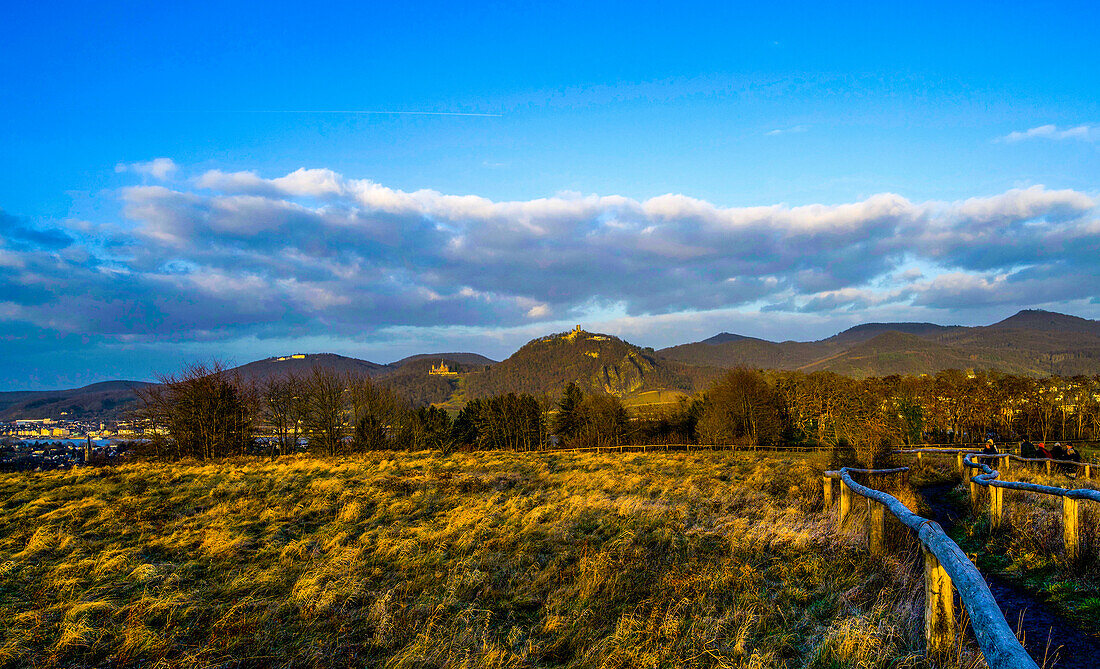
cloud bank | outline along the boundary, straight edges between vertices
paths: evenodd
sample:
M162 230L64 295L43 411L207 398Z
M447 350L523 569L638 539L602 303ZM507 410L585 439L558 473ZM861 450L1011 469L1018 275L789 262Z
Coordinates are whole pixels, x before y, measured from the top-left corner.
M323 169L300 169L280 177L214 170L176 181L177 187L144 183L120 190L123 219L109 226L70 221L42 227L0 212L0 324L61 336L93 335L121 342L228 340L328 336L366 342L386 330L463 326L469 328L538 328L542 322L577 320L612 310L630 319L732 309L826 316L880 309L962 310L988 306L1054 304L1100 299L1100 215L1094 194L1038 186L959 201L915 202L888 192L847 204L726 208L678 193L638 200L627 197L567 194L525 201L499 201L427 190L404 191ZM157 168L152 161L138 173L168 177L178 168Z

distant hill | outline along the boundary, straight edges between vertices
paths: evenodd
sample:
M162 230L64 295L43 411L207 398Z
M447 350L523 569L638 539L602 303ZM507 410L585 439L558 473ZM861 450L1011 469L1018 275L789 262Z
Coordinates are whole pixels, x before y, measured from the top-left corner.
M152 384L136 381L107 381L80 388L56 391L26 391L0 392L0 420L31 419L48 418L74 420L115 420L125 412L133 408L137 398L136 389Z
M1100 374L1100 322L1043 310L1025 310L990 326L943 326L930 323L872 323L856 326L831 337L815 342L774 342L746 337L730 338L725 333L704 341L671 347L657 351L664 358L698 366L725 367L745 366L765 369L829 371L860 377L907 373L933 373L947 368L994 369L1009 373L1032 375Z
M886 331L839 353L803 366L802 371L830 371L855 377L915 374L927 373L931 370L954 369L984 369L992 366L988 362L974 359L965 351L957 349L908 333L893 331Z
M725 332L723 332L699 342L705 344L719 344L734 341L741 341L749 338L742 335Z
M392 368L397 368L411 362L415 362L425 360L431 360L437 362L441 359L465 365L480 365L487 366L495 364L497 361L476 353L460 352L462 353L441 353L419 354L410 356L389 364L388 366Z
M316 368L326 369L342 373L352 373L376 376L393 369L391 366L330 353L317 353L315 354L289 354L285 356L276 356L238 366L231 370L247 380L265 381L270 378L291 374L306 375Z
M602 392L622 396L645 390L672 389L693 390L695 385L691 376L679 365L662 360L638 347L610 335L576 330L532 340L508 358L479 373L469 374L465 380L467 398L487 396L510 392L557 396L569 382L576 382L587 392Z
M930 323L908 322L898 323L868 323L852 327L825 340L840 343L853 343L866 341L888 332L894 332L929 337L942 335L966 328L959 326L943 326Z
M287 373L306 375L315 367L368 375L419 406L431 403L459 403L472 398L510 392L557 396L568 382L576 382L589 392L605 392L627 398L665 390L670 395L704 389L726 369L739 366L781 370L830 371L857 377L929 373L949 368L994 369L1009 373L1042 376L1052 373L1065 376L1100 374L1100 322L1043 310L1025 310L992 325L971 327L906 322L861 324L823 340L775 342L724 332L702 341L659 350L643 349L610 335L578 331L545 336L529 342L501 363L475 353L438 353L414 355L387 365L329 353L278 356L241 365L234 370L247 380L261 381ZM132 381L109 381L71 390L0 392L0 421L21 418L62 418L100 420L116 420L136 405L135 389L148 384ZM427 371L442 359L458 376L433 376Z
M1100 337L1100 321L1089 320L1075 316L1040 310L1023 310L1012 316L988 327L988 329L996 329L1031 330L1047 332L1070 333L1082 333Z
M817 342L786 342L778 343L750 337L744 337L713 343L699 342L662 349L657 353L664 358L695 366L729 368L741 366L769 369L796 369L843 349L838 344Z
M416 407L448 402L460 388L462 381L468 374L480 372L489 368L489 364L481 364L478 360L490 360L476 354L461 354L434 354L410 357L392 364L393 368L375 378L379 383L390 388L396 393L410 401ZM442 361L452 372L457 372L460 376L439 376L429 374L430 369Z
M483 370L495 361L475 353L439 353L414 355L387 365L330 353L278 356L246 364L233 369L245 379L259 382L293 373L299 376L308 376L314 368L328 369L343 374L362 374L370 377L380 384L390 388L416 406L447 402L457 389L459 382L458 377L429 375L430 368L441 361L454 371L464 374Z

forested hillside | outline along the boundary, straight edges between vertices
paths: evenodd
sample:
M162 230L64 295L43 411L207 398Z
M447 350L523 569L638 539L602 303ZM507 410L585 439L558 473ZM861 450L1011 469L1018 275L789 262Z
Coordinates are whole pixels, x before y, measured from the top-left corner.
M649 352L615 337L578 330L532 340L507 359L479 373L467 375L467 395L472 398L497 395L511 392L558 396L568 383L575 382L586 392L601 392L621 396L640 391L667 388L693 390L695 386L692 376L679 365L671 365Z
M392 366L330 353L317 353L313 354L297 354L282 356L275 356L236 367L232 370L246 380L264 381L274 376L305 375L317 367L339 373L350 373L376 376L393 370Z
M379 383L391 389L398 395L406 399L415 407L448 402L461 385L460 376L442 376L429 374L431 367L441 362L452 371L464 376L468 374L475 374L488 368L486 364L472 363L464 363L449 357L431 356L414 356L395 369L377 377ZM464 360L488 359L480 357L468 357L463 356Z
M108 381L75 389L52 391L26 391L0 392L0 420L13 420L23 418L44 418L76 420L111 420L132 408L136 401L135 389L149 384L137 381Z

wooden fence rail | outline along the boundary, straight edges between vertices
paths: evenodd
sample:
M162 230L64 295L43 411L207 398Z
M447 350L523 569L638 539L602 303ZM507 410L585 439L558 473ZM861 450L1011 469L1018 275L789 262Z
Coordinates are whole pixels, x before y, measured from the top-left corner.
M992 454L985 454L975 448L949 448L919 447L894 451L900 454L917 454L918 462L923 463L924 454L956 454L959 473L965 477L965 471L964 458L966 454L975 454L985 458L1000 458L1004 460L1006 472L1010 470L1012 461L1028 464L1044 464L1047 475L1052 474L1052 468L1056 465L1064 469L1073 468L1077 469L1077 474L1087 479L1091 478L1093 470L1096 466L1093 462L1086 461L1056 460L1045 458L1026 458L1013 454L1006 453Z
M836 472L825 472L825 500L827 507L832 503L833 479L839 478L841 497L841 527L847 522L853 494L866 498L868 502L868 545L872 552L883 552L884 523L886 510L916 534L924 553L925 593L924 634L927 652L931 655L943 656L951 652L955 640L954 590L958 591L961 601L968 612L977 642L990 669L1039 669L1037 665L1024 649L1012 631L979 571L936 522L916 515L890 494L862 485L852 478L852 474L881 475L908 473L908 468L885 470L865 470L843 468Z
M762 446L727 444L706 444L673 443L669 444L628 444L578 447L567 446L538 449L530 452L547 453L565 452L572 453L591 452L598 453L659 452L684 451L688 452L701 451L799 452L804 453L828 452L832 447L817 445L786 445Z
M1071 564L1077 562L1081 555L1081 501L1100 502L1100 491L1088 489L1072 489L1029 483L998 480L999 472L983 462L974 462L973 458L977 456L983 459L1002 459L1007 462L1014 456L1001 455L997 456L971 453L964 456L964 463L968 468L979 469L982 473L970 477L971 507L978 511L978 494L979 486L988 488L990 492L990 500L989 513L992 526L999 527L1002 522L1004 509L1002 490L1006 489L1023 491L1060 497L1062 501L1063 535L1065 557Z
M979 451L958 449L908 449L898 453L916 453L920 459L924 453L955 454L963 481L969 481L971 507L976 512L980 511L979 490L984 487L988 489L989 495L988 513L991 527L995 529L1002 527L1004 516L1004 490L1016 490L1060 497L1062 502L1063 542L1065 557L1070 564L1076 564L1081 556L1081 545L1082 501L1100 502L1100 491L1080 488L1073 489L1022 482L1004 481L999 479L1000 471L992 469L986 462L1000 461L1005 471L1010 471L1012 462L1035 463L1045 463L1047 473L1051 473L1051 465L1076 466L1086 479L1091 478L1092 464L1083 462L1051 460L1043 458L1024 458L1011 454L986 454ZM978 469L980 473L973 476L967 476L969 469ZM974 462L975 458L985 462Z

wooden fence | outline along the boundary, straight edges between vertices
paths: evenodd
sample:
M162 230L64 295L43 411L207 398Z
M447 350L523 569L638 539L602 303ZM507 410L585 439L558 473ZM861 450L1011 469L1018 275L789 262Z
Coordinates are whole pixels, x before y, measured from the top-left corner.
M1100 502L1100 491L1088 489L1071 489L1030 483L999 480L1000 470L994 470L984 462L999 461L1005 473L1009 472L1013 461L1024 463L1024 467L1041 463L1049 476L1054 465L1065 469L1076 468L1077 475L1087 480L1091 478L1094 467L1091 463L1083 462L1025 458L1010 454L985 454L979 451L955 449L913 449L899 453L916 453L921 461L926 453L955 455L960 474L964 481L969 481L971 506L976 512L980 511L980 491L984 486L988 491L988 511L991 527L995 529L1001 527L1004 517L1004 490L1016 490L1060 497L1062 502L1063 542L1066 559L1072 564L1077 562L1081 555L1081 543L1082 501ZM969 469L977 469L980 473L968 477Z
M953 590L957 590L970 618L976 639L990 669L1037 666L1015 637L979 571L936 522L915 515L892 495L857 483L852 474L874 477L897 475L908 478L909 468L883 470L843 469L824 473L824 491L826 509L832 506L836 481L840 488L839 526L844 530L849 524L855 494L867 498L868 550L873 553L885 552L885 514L887 510L904 525L915 532L923 550L925 591L924 634L928 653L936 654L949 652L954 643L955 631ZM1000 472L991 468L986 462L1000 461L1006 473L1014 460L1028 466L1039 463L1050 473L1053 465L1072 470L1088 480L1095 466L1086 462L1023 458L1013 454L984 454L979 451L954 448L920 448L897 451L916 455L922 464L925 455L954 455L962 479L969 482L972 508L980 510L979 490L986 488L989 493L988 511L992 528L1001 527L1004 515L1003 490L1014 490L1056 496L1062 499L1063 537L1066 559L1072 563L1081 557L1081 501L1100 502L1100 491L1088 489L1071 489L1021 482L999 480ZM972 468L978 470L977 475L967 476Z
M1038 669L1038 665L1024 649L1008 624L982 575L958 545L950 539L939 524L914 513L891 494L855 482L853 475L867 476L872 479L898 475L908 483L909 467L877 470L847 468L825 472L823 479L826 512L832 507L839 486L839 527L844 530L850 525L855 495L867 499L867 530L868 550L873 554L883 554L886 549L886 511L914 533L923 551L925 600L924 637L928 654L934 656L950 655L955 649L956 625L954 614L954 595L956 591L969 616L974 635L990 669ZM965 481L969 468L979 468L982 473L970 478L972 504L977 508L977 490L980 485L990 489L990 510L995 527L1003 517L1002 489L1011 489L1057 495L1063 499L1067 554L1076 557L1079 553L1080 500L1100 501L1100 491L1067 489L1024 483L997 480L998 473L987 465L974 462L971 458L1000 459L1004 462L1044 463L1049 474L1053 465L1078 467L1078 473L1089 479L1096 465L1092 463L1023 458L1013 454L986 455L972 449L928 446L895 451L900 454L916 454L922 465L925 454L955 455L960 474ZM540 452L626 452L718 450L749 450L808 451L831 450L827 447L776 447L771 449L727 445L662 444L546 449Z
M1044 465L1047 475L1051 475L1054 466L1058 466L1063 469L1074 469L1076 474L1087 479L1092 477L1093 470L1098 467L1095 463L1088 461L1055 460L1047 458L1024 458L1017 455L1008 453L990 454L982 454L980 450L973 448L964 448L919 447L894 451L900 454L916 454L919 463L923 464L923 458L925 454L941 455L946 454L955 454L959 473L965 480L966 468L964 458L966 454L975 454L985 458L998 458L1003 460L1005 472L1010 471L1012 461L1023 463L1025 467L1036 465Z
M839 524L842 529L849 523L854 494L866 498L868 507L868 548L873 554L885 551L885 512L889 511L897 520L914 532L923 550L925 595L924 636L928 654L935 656L947 655L953 650L955 641L954 594L955 589L969 615L976 639L990 669L1039 668L1024 649L1010 628L982 575L959 547L946 534L938 523L915 514L892 495L860 484L853 479L853 473L874 477L900 474L907 477L908 468L885 470L867 470L843 468L838 471L825 473L824 480L826 510L833 504L834 479L840 481L840 513Z
M998 527L1002 524L1004 510L1003 490L1017 490L1060 497L1062 501L1063 536L1066 560L1075 564L1081 557L1081 535L1080 528L1082 516L1081 501L1089 501L1100 502L1100 491L1088 489L1071 489L1021 482L1004 481L998 480L999 472L994 470L985 463L972 461L975 456L985 459L999 458L1008 463L1015 456L1004 454L997 456L977 454L967 454L964 458L964 465L969 468L978 469L983 473L970 477L971 504L976 511L979 507L979 486L987 488L989 492L989 510L991 526ZM1089 468L1085 465L1087 473Z
M590 452L599 453L654 452L687 451L685 452L702 451L797 452L828 452L832 447L816 445L791 445L759 446L728 444L679 444L629 444L582 447L562 447L541 449L536 452L543 453L565 452L572 453Z

